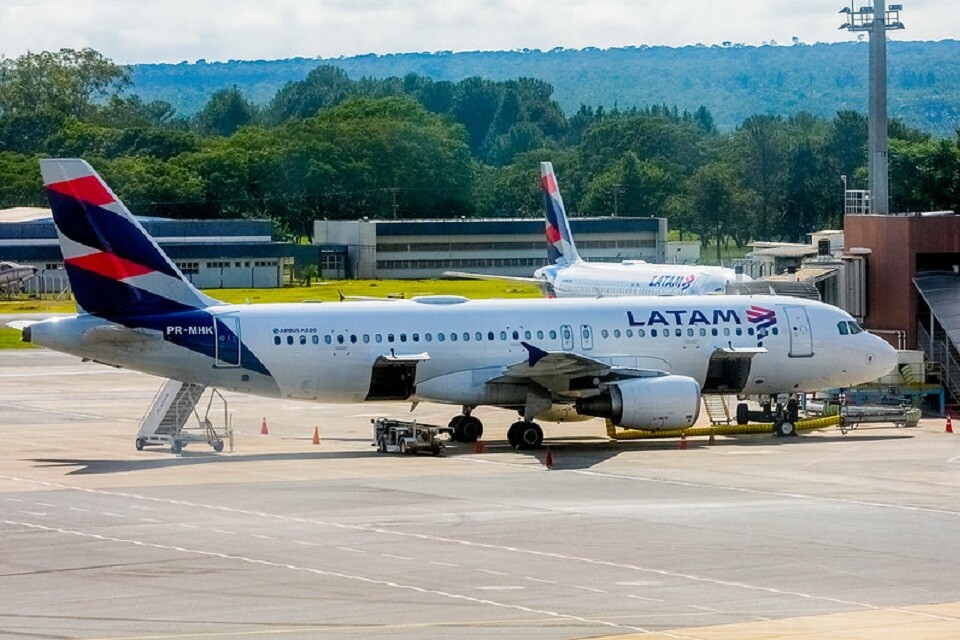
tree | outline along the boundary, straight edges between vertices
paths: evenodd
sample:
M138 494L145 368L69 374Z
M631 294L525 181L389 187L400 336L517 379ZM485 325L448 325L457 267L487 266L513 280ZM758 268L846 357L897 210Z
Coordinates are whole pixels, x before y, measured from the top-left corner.
M231 135L241 127L253 123L257 115L257 109L251 103L244 99L238 88L235 86L229 89L224 89L213 94L203 109L195 116L194 121L196 127L201 133L225 136Z
M734 134L734 138L738 143L738 160L743 183L757 194L758 209L755 218L756 223L752 235L758 239L769 239L773 220L782 210L782 197L785 175L786 137L783 130L783 122L779 117L759 115L749 117Z
M5 115L48 114L80 118L87 117L95 111L97 102L110 99L117 96L131 84L129 68L115 64L92 49L77 50L64 48L56 52L27 53L15 59L0 60L0 113Z
M722 263L721 249L725 239L733 230L739 219L743 218L745 212L750 210L749 196L741 187L732 168L728 165L716 162L711 162L697 169L688 182L688 193L692 226L700 235L704 247L708 239L712 239L716 242L717 262Z

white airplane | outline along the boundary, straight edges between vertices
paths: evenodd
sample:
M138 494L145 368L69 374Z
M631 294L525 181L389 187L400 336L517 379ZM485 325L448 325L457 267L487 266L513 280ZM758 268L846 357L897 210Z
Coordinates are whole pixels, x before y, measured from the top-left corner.
M20 286L27 280L35 275L38 269L29 265L22 265L14 262L6 261L0 261L0 290L5 292L18 291Z
M778 400L777 434L788 435L795 429L784 403L788 394L855 385L884 376L897 362L896 352L885 341L862 330L847 312L815 301L773 296L704 296L470 301L457 296L430 296L404 300L359 303L231 305L214 300L192 286L91 167L83 160L41 160L42 173L79 314L22 325L24 341L107 364L197 384L263 396L340 403L393 400L438 402L463 407L451 422L457 440L472 441L483 435L482 422L471 412L478 406L494 406L518 411L521 417L508 431L509 442L520 449L540 447L544 432L534 420L598 416L628 428L667 429L691 427L698 415L701 392L769 395Z
M732 269L713 266L651 264L641 260L627 260L620 263L592 263L584 261L577 251L551 162L541 162L541 188L546 216L546 233L548 260L549 264L536 270L533 277L502 276L452 271L445 272L444 276L474 279L501 280L536 284L550 297L593 297L655 295L699 295L725 292L726 284L737 281L737 273ZM740 282L750 281L749 277L741 275Z

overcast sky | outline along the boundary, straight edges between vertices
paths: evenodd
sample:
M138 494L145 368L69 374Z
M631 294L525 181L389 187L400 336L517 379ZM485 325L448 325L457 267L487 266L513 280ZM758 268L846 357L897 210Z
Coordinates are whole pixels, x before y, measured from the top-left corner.
M330 57L403 52L572 48L653 45L719 44L725 41L760 44L773 40L788 45L794 36L807 43L849 40L852 34L838 30L842 0L588 0L131 0L0 0L0 56L15 57L29 51L90 47L119 63L306 57ZM954 0L904 0L905 9L900 18L908 28L893 35L896 39L918 40L960 39L960 13Z

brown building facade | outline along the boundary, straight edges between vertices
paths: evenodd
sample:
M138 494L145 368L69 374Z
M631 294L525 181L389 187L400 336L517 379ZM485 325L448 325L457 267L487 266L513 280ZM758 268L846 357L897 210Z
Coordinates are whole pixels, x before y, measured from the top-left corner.
M870 330L901 330L907 333L907 348L916 348L918 294L912 278L920 271L951 271L960 264L960 215L846 215L844 223L844 245L847 253L863 247L870 250L867 271L867 311L864 324Z

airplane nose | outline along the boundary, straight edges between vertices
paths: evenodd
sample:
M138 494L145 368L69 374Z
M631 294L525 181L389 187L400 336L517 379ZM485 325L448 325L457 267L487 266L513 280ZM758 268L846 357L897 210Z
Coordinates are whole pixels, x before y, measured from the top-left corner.
M869 350L866 356L866 363L874 368L878 373L878 377L882 377L894 369L898 363L898 358L897 351L884 340L880 338L876 338L877 343L876 348Z

